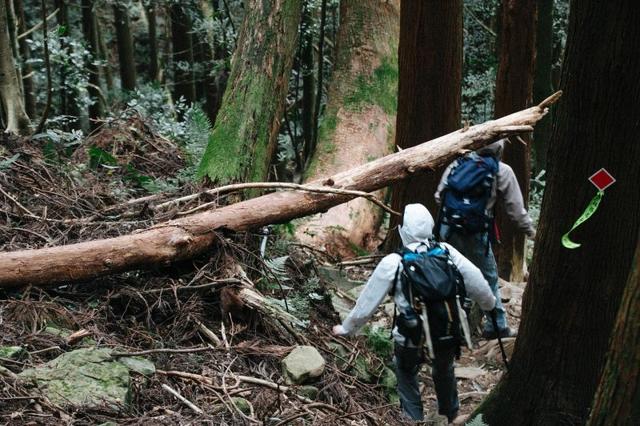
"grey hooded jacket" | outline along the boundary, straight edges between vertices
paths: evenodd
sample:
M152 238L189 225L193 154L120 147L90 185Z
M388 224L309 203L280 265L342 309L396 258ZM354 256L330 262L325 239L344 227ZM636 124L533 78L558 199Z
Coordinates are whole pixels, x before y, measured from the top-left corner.
M392 288L394 280L402 271L401 255L394 253L385 256L377 266L359 297L355 306L344 321L342 325L345 334L352 334L358 331L372 316L377 308ZM449 251L452 260L460 272L463 278L468 297L477 302L481 309L489 311L495 307L495 298L487 282L479 269L463 256L450 244L442 243ZM421 204L408 204L405 209L403 219L403 226L399 227L399 232L404 246L415 251L422 243L426 243L432 236L434 221L428 210ZM400 312L404 313L410 305L402 293L400 284L395 286L394 300ZM405 346L405 338L394 329L394 339Z
M499 194L503 201L506 213L509 217L524 234L531 236L535 234L535 230L530 217L524 206L523 197L517 180L512 168L508 165L500 161L499 166L498 173L493 185L491 196L487 203L486 214L492 218L495 205ZM477 154L490 154L499 160L501 157L504 146L504 140L501 140L478 150ZM436 202L441 204L441 192L446 188L447 182L447 178L451 170L458 164L458 160L454 160L445 170L438 186L435 196Z

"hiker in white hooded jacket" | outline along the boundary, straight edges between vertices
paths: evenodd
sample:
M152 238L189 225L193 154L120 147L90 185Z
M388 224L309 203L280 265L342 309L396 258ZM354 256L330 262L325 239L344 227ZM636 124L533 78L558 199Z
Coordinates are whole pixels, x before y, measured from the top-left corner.
M496 322L499 330L494 329L493 320L486 315L482 336L486 339L494 339L498 337L512 337L516 335L516 331L510 329L507 322L506 313L501 301L498 283L498 274L496 261L490 245L492 237L492 229L480 232L468 232L457 229L442 222L438 224L440 240L448 242L481 270L496 298ZM511 167L500 161L504 147L505 140L503 139L480 149L474 153L480 156L488 155L495 158L498 163L498 170L493 182L490 195L485 207L485 214L490 220L493 228L494 207L499 200L503 203L506 214L519 230L531 239L535 239L535 230L532 220L524 206L523 196L515 175ZM445 170L435 194L436 203L441 206L444 192L447 188L447 180L451 172L459 165L459 160L455 160ZM439 222L444 218L439 217Z
M368 321L391 290L395 289L393 297L400 315L404 315L413 311L397 282L394 288L394 280L399 279L402 272L402 257L395 252L384 257L377 266L359 297L355 306L341 325L334 326L333 331L335 335L353 335ZM418 381L418 374L423 358L423 347L416 347L408 336L403 336L396 325L393 331L395 350L394 362L397 378L399 396L404 413L414 420L423 420L423 410ZM435 348L435 356L433 360L432 373L437 396L439 413L446 416L451 421L456 418L459 406L453 363L458 348ZM422 204L410 204L404 209L403 225L398 228L404 246L410 250L420 252L427 249L426 245L432 237L434 221L428 210ZM449 252L450 257L462 276L467 295L484 310L489 311L495 307L495 298L481 271L449 244L441 243Z

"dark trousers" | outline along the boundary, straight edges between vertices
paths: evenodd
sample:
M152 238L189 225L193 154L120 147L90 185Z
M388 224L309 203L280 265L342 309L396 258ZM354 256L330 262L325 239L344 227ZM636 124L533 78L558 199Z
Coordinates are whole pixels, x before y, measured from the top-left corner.
M394 364L396 372L399 396L404 413L414 420L423 420L423 406L420 393L418 379L418 372L423 361L422 348L409 348L395 344ZM446 416L451 421L456 417L459 407L459 403L453 363L455 355L455 347L445 349L435 349L435 356L432 367L432 375L435 386L439 414Z

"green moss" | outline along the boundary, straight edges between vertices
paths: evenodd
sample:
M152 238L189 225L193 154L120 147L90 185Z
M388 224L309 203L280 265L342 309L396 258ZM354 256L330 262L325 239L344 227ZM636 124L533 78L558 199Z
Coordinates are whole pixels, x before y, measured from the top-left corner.
M358 110L365 105L378 105L389 115L395 114L397 109L397 94L398 72L397 58L394 54L393 57L387 57L383 58L381 65L375 69L371 76L359 75L356 79L354 87L352 92L345 96L344 103L345 108L353 110Z

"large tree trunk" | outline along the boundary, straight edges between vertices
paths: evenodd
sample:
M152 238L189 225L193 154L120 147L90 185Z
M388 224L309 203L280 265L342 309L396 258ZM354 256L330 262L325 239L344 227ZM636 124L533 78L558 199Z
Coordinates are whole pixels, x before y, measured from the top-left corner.
M547 96L553 90L551 77L553 56L553 0L539 0L538 3L536 33L536 47L535 70L533 89L533 102L539 102ZM552 124L551 120L546 120L536 127L533 136L533 151L535 162L535 172L537 173L546 168L546 153L552 130Z
M594 401L588 426L626 425L631 426L640 424L640 235L639 235L631 270L622 299L609 345L607 359Z
M183 5L179 3L172 3L170 7L171 27L173 50L173 95L174 101L178 101L181 97L185 99L188 105L196 101L196 92L193 69L194 61L191 18L185 10Z
M32 117L35 116L35 107L36 99L34 93L34 78L32 74L33 69L29 61L30 57L30 51L26 36L18 39L20 55L22 62L22 78L26 116ZM14 0L14 6L17 19L17 26L18 34L21 34L27 31L26 16L23 1L21 0Z
M523 301L522 321L509 372L479 410L491 426L513 425L583 424L587 417L604 361L610 335L634 254L640 225L640 166L640 146L637 137L640 132L638 100L640 96L640 57L628 53L640 50L640 9L635 1L627 0L612 4L595 0L581 0L572 3L562 84L566 97L556 111L547 180L530 277ZM597 192L587 178L603 166L618 180L606 193L599 209L589 221L572 233L572 239L583 244L576 250L564 249L560 237L568 231Z
M4 0L0 0L0 96L2 103L2 108L5 114L6 132L24 135L29 133L30 120L26 113L19 82L16 63L13 56L12 47L7 19L7 12Z
M354 196L321 193L293 192L276 192L232 205L165 223L136 234L103 240L43 249L4 253L0 254L0 288L22 285L47 285L62 282L87 280L98 276L192 257L209 249L215 238L214 231L219 230L243 231L272 223L279 223L321 211L350 200ZM474 149L508 135L533 130L533 125L544 116L544 108L534 107L507 117L458 131L429 142L371 162L333 176L329 179L314 181L311 185L369 192L382 188L413 173L439 166L451 161L462 148Z
M244 3L247 12L240 32L232 62L231 71L221 107L205 153L199 167L199 175L217 183L234 181L263 180L267 178L271 160L275 151L288 85L288 81L295 51L302 4L301 0L250 0Z
M82 27L85 40L92 59L87 66L87 70L89 74L89 83L88 92L92 102L89 106L88 114L91 128L95 129L98 125L97 119L104 115L103 106L103 99L100 92L100 75L98 66L96 65L96 61L99 57L99 49L96 24L97 25L95 5L94 0L82 0Z
M121 81L121 88L127 91L131 91L135 90L136 84L136 70L133 45L133 40L130 28L130 22L128 12L124 5L117 3L113 5L116 33Z
M499 50L499 64L497 72L495 104L495 116L500 117L531 105L535 56L536 24L536 0L503 0L502 5ZM524 281L524 262L525 236L509 219L502 208L498 206L497 219L501 237L501 242L496 251L499 275L508 281ZM525 201L525 207L528 203L530 171L530 148L526 137L526 145L514 140L505 146L502 160L513 168Z
M397 79L397 50L399 19L399 5L397 1L387 2L379 0L363 2L358 0L343 0L341 4L340 16L341 22L337 42L336 60L333 81L328 94L328 102L321 126L318 131L318 145L313 155L305 181L319 180L390 153L393 142ZM325 248L334 255L351 256L361 249L372 250L377 244L377 233L382 217L382 210L363 199L357 199L306 220L296 228L296 236L300 241Z
M403 0L401 4L401 23L400 27L398 111L396 123L396 146L403 148L407 148L450 132L460 127L461 102L463 26L462 0L441 1L437 0L419 1ZM418 202L424 204L435 217L437 210L434 197L443 169L427 170L422 174L418 174L393 186L392 203L393 208L401 211L406 204ZM390 251L395 250L400 242L397 232L392 232L388 235L386 248ZM393 217L390 224L391 231L399 224L399 218Z

